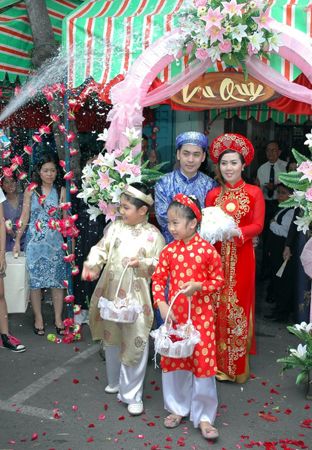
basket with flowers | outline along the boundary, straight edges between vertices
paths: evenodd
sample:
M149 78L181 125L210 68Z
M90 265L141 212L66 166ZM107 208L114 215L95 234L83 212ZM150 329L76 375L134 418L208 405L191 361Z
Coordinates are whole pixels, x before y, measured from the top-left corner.
M141 166L141 160L142 154L141 150L139 132L134 129L127 129L124 133L128 140L128 146L123 149L116 149L111 152L104 151L97 156L91 164L87 164L83 169L82 174L82 191L76 196L83 199L89 206L88 212L93 221L100 214L104 214L107 220L115 220L117 215L120 196L126 185L136 182L151 182L158 179L162 174L159 170L164 163L157 165L151 169L147 167L148 161ZM108 131L104 129L104 133L99 135L98 140L106 141Z

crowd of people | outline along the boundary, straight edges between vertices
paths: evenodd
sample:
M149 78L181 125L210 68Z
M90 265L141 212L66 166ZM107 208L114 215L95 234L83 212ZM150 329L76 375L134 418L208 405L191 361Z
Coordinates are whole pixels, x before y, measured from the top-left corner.
M89 220L85 203L73 199L72 208L79 213L80 236L73 242L82 277L74 285L76 301L88 317L92 338L104 342L107 382L105 393L117 395L118 399L127 404L130 415L139 415L144 411L143 388L148 356L148 342L151 329L155 326L154 315L158 315L158 325L169 319L176 326L187 322L188 314L200 337L191 356L184 358L161 357L162 381L164 405L169 414L164 420L164 427L175 428L187 415L205 439L216 440L220 434L214 424L218 405L216 380L244 383L250 378L249 354L255 352L255 291L256 269L255 248L257 236L262 236L262 276L270 278L269 291L273 307L271 319L288 320L294 309L298 248L307 238L294 230L295 210L278 208L278 203L286 199L292 192L279 182L278 174L286 170L287 163L279 159L281 153L277 142L269 142L266 149L267 162L258 168L256 184L246 183L243 170L254 160L253 144L244 136L234 133L223 134L208 144L207 136L198 132L185 132L176 137L176 156L179 166L159 179L154 188L155 203L149 187L141 183L132 183L123 190L120 198L119 219L106 225L104 216L95 222ZM60 182L57 162L49 155L44 155L33 170L33 181L37 184L36 192L27 188L23 195L18 190L16 177L2 177L0 193L0 317L1 345L15 352L25 352L25 346L9 333L8 318L3 281L5 274L5 252L10 251L17 255L25 251L30 289L30 299L34 316L33 331L38 336L45 336L45 324L41 309L43 289L51 289L56 334L63 335L65 330L63 322L64 281L66 277L62 234L50 227L51 210L60 215L59 204L65 201L65 191ZM218 206L235 220L236 236L213 245L202 238L198 232L202 217L202 207ZM110 300L127 298L131 287L131 294L143 308L135 323L119 323L101 319L98 304L100 296ZM211 178L198 170L209 154L210 159L215 165L215 177ZM152 208L156 212L157 226L151 225L148 221ZM86 155L84 165L92 162L92 155ZM174 297L176 302L168 308Z

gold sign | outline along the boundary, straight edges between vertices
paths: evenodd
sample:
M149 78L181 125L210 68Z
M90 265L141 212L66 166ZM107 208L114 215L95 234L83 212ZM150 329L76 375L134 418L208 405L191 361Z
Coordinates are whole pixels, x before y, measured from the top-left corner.
M216 108L226 108L246 106L252 104L262 103L273 97L276 92L269 86L261 83L250 75L245 81L243 73L233 72L218 72L214 73L208 73L204 74L194 81L186 86L171 98L172 101L187 108L205 109Z

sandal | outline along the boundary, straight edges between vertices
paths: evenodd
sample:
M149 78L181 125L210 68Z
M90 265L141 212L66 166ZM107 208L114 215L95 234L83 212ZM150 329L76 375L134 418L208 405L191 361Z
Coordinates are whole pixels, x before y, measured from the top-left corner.
M165 418L164 421L164 426L167 428L175 428L180 425L181 422L183 417L175 414L171 414Z
M44 336L45 334L45 330L44 326L42 327L37 328L34 323L33 329L34 333L39 336Z
M65 333L65 328L63 324L61 327L57 327L56 323L55 325L55 329L57 334L61 336L63 336Z
M200 425L201 434L205 439L213 441L217 440L219 436L219 431L208 422L201 422Z

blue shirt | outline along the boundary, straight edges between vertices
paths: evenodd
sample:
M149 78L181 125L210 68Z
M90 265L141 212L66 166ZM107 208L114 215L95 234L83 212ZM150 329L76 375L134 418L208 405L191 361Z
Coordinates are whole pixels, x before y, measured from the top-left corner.
M198 171L195 176L191 178L186 177L179 169L177 169L163 176L155 185L155 210L157 221L161 228L164 237L167 243L171 242L173 238L168 229L167 218L167 212L169 205L172 201L174 196L179 193L182 193L186 195L193 195L198 199L202 208L205 206L205 199L208 192L218 185L212 178Z

